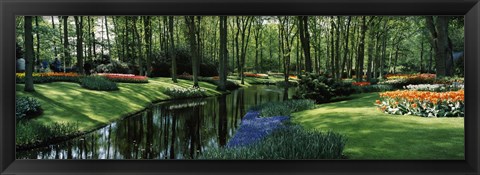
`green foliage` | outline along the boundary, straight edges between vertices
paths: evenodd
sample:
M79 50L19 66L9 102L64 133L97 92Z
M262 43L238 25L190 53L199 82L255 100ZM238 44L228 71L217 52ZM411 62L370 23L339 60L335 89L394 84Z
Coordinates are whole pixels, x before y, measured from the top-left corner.
M291 113L306 110L315 108L315 103L313 100L307 99L302 99L300 100L289 100L281 102L270 102L255 106L250 109L252 110L256 110L260 111L260 115L261 117L282 116L290 116Z
M175 87L171 88L167 88L165 91L165 93L173 98L186 98L199 97L203 97L207 96L206 91L205 89L201 88L188 88L178 87Z
M25 119L28 117L30 117L38 115L42 113L41 105L40 105L39 101L34 98L30 97L22 96L20 97L16 97L16 118L17 122L21 120Z
M319 103L323 103L328 102L334 97L344 96L348 96L354 92L354 90L351 83L346 83L338 81L332 78L328 78L324 76L310 73L306 73L306 74L299 77L300 79L297 94L293 97L303 99L312 99Z
M78 127L78 123L55 123L44 125L34 121L27 121L25 122L20 122L16 124L16 145L24 146L27 145L33 145L38 144L44 142L49 142L49 141L79 134Z
M375 92L379 92L390 91L395 89L392 85L384 84L375 84L377 85L360 86L354 86L355 93L362 93Z
M345 146L346 140L342 135L332 132L323 133L316 130L306 130L297 126L293 126L274 132L259 142L245 147L235 148L219 148L205 151L198 159L272 159L276 160L291 159L341 159L343 150Z
M93 90L104 91L110 91L119 90L119 89L116 83L109 80L103 77L99 76L87 76L81 79L80 78L80 82L81 86L87 89Z
M98 65L94 68L94 72L97 73L120 73L124 74L129 73L129 65L126 63L119 60L111 60L110 62L106 64L102 64Z

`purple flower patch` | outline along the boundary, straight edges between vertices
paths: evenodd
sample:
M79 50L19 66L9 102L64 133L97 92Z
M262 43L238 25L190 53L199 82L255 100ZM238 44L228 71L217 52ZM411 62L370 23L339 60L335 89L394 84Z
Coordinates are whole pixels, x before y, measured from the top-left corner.
M261 118L257 116L259 116L259 112L255 111L249 111L243 118L239 128L236 133L229 141L227 144L227 147L236 147L249 145L258 141L265 137L277 129L285 127L282 123L290 118L286 116L278 116Z

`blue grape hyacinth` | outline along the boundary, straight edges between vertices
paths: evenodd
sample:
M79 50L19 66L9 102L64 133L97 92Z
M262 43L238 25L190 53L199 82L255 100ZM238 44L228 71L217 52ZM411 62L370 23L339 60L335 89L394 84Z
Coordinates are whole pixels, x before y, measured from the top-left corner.
M231 148L235 147L246 146L256 142L262 139L277 129L285 127L286 126L282 123L290 118L286 116L260 117L259 116L259 112L255 111L249 111L243 118L239 128L236 133L229 141L226 146Z

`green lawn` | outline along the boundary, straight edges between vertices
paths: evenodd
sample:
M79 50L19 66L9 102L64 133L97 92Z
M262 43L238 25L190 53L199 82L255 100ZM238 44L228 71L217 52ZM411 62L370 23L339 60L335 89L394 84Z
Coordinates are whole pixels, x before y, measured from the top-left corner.
M344 154L350 159L450 159L464 159L464 118L427 118L416 116L404 116L385 114L376 109L375 100L379 98L378 93L367 93L352 95L350 100L341 101L332 103L319 105L317 109L303 111L292 114L292 121L301 125L307 128L315 128L325 131L331 130L344 135L348 139L345 147Z
M144 109L153 102L163 100L171 99L171 97L163 93L165 88L175 86L189 87L193 86L193 81L178 79L179 83L175 84L168 78L150 78L148 84L118 83L120 91L110 91L112 92L90 90L83 88L77 83L59 82L40 84L35 84L35 93L27 93L23 91L24 84L16 84L16 96L32 96L39 100L44 113L40 116L32 120L46 124L57 122L79 122L79 129L82 131L88 131L107 124L111 122L133 114ZM199 82L200 86L206 89L209 96L218 95L222 93L216 90L216 85L204 82Z

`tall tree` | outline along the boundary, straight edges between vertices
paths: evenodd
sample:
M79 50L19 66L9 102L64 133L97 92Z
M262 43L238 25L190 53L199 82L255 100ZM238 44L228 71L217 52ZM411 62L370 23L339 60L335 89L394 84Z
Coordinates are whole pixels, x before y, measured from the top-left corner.
M279 24L278 24L280 39L280 44L281 54L283 58L284 75L284 79L285 83L288 83L289 74L290 74L289 70L290 64L291 49L295 35L293 35L297 32L293 32L294 25L292 23L292 19L289 18L291 17L285 16L280 16L279 18L278 16Z
M263 27L263 18L260 16L256 17L255 18L255 27L254 31L255 45L255 64L254 68L255 72L259 72L259 69L260 67L258 62L259 58L259 52L262 53L263 49L259 49L259 47L261 48L262 41L261 40L262 33ZM260 59L262 59L261 57Z
M77 57L77 63L76 68L77 66L77 71L79 74L83 74L84 73L83 66L83 16L74 16L76 28L77 41L76 45Z
M435 57L436 73L437 77L450 76L452 71L452 66L446 63L450 63L452 59L451 52L451 48L449 44L448 33L448 16L440 16L436 17L436 23L433 16L426 16L426 26L430 32L431 38L431 44L435 51Z
M362 23L360 35L360 40L358 48L357 61L356 77L357 81L358 82L362 81L364 61L364 54L365 40L365 36L367 28L366 21L366 17L364 16L362 16Z
M64 61L63 59L64 67L64 73L66 70L65 68L67 64L66 63L67 60L70 60L70 53L68 37L68 16L63 16L63 23L64 45L64 57L63 55Z
M139 34L140 32L138 31L137 24L138 17L134 16L136 17L133 17L133 28L136 40L137 52L138 50L136 57L137 55L138 60L139 70L139 74L141 75L145 75L143 59L142 54L142 50L140 34Z
M38 64L40 61L40 37L39 30L40 32L39 21L40 16L39 18L39 16L35 16L35 20L36 26L35 30L37 43L36 44L37 49L36 53L36 57L34 61L33 60L34 64ZM35 67L34 68L35 70Z
M349 34L351 22L351 16L349 16L347 17L347 21L346 32L344 34L345 43L344 48L344 52L343 61L341 67L341 71L339 71L343 74L345 72L345 68L347 60L347 57L349 53L349 47L348 49L349 39Z
M199 60L197 48L198 43L197 40L198 39L196 30L198 30L195 21L195 16L185 16L185 22L188 29L187 34L188 32L190 47L190 51L192 55L192 67L193 79L194 83L192 87L197 88L199 87L198 81L199 65Z
M227 49L227 16L220 16L220 25L219 29L220 35L220 47L219 54L220 52L219 63L219 89L223 91L226 90L227 69L228 62Z
M313 71L312 67L312 63L310 53L310 37L308 25L308 16L298 16L299 25L298 26L300 35L300 39L302 47L304 52L305 60L305 68L307 72L311 72Z
M241 40L240 45L240 57L239 55L240 60L239 71L241 79L241 84L244 84L244 74L245 60L247 53L247 49L249 41L250 35L250 31L253 21L253 16L237 16L237 26L240 33Z
M34 62L33 64L34 59L33 46L32 21L32 17L30 16L25 16L24 19L24 30L25 56L26 63L25 78L25 82L24 91L30 92L34 92L35 91L33 81L33 72Z
M107 43L108 54L111 56L112 56L111 47L110 39L109 35L108 18L107 16L104 16L105 26L106 31Z
M177 76L177 67L175 50L174 39L174 16L169 16L169 25L170 43L170 56L172 61L171 70L172 81L175 83L179 82L177 80L176 74Z
M151 21L151 17L149 16L143 16L144 32L144 39L146 54L145 53L146 61L146 66L147 68L146 73L147 71L146 75L150 75L151 71L151 67L152 47L152 36Z
M58 56L57 55L57 47L55 37L53 40L54 53L54 57ZM55 27L54 16L51 16L52 28L54 32L55 30L55 34L56 32ZM56 34L55 36L57 36Z

